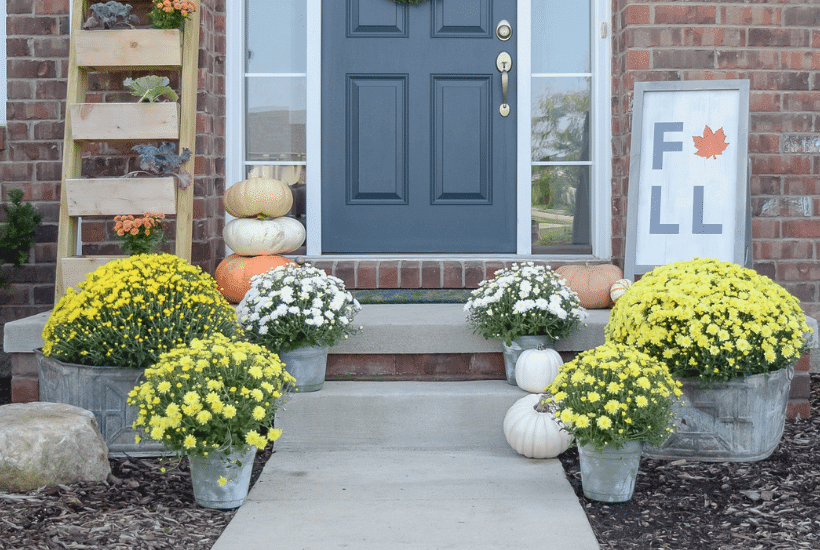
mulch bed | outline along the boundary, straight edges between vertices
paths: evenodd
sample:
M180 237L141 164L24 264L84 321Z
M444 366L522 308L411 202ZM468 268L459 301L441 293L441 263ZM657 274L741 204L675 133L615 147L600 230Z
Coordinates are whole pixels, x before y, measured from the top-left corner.
M782 441L771 456L761 461L740 463L707 463L642 459L633 499L625 503L606 504L586 499L582 491L577 449L571 449L559 457L602 549L652 549L656 548L734 550L820 548L820 435L820 375L811 375L812 418L801 420L787 420Z
M620 504L603 504L583 498L576 450L571 449L559 457L603 550L692 549L736 550L820 548L820 390L820 375L812 375L812 418L805 420L787 420L783 441L769 459L751 463L705 463L643 459L633 500ZM0 494L0 549L210 549L236 512L204 509L194 502L188 470L184 460L179 469L161 473L158 459L140 458L110 458L113 474L106 483L81 483L42 488L25 494ZM256 455L252 484L273 451L271 447Z

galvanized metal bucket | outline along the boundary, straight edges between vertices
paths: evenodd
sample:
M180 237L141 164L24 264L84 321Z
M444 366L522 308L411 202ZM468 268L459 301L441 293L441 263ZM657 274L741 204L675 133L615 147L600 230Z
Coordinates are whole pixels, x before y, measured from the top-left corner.
M250 446L245 446L226 455L217 451L211 453L207 456L188 456L194 496L196 501L200 506L217 509L232 509L241 506L244 502L248 493L256 451L256 447ZM220 484L220 478L224 478L222 484Z
M512 385L516 385L515 374L515 366L518 359L522 352L529 349L537 349L540 344L546 348L554 346L555 341L547 335L539 335L537 336L521 336L513 340L511 345L508 347L504 341L501 342L503 349L503 357L505 368L505 374L508 384Z
M640 464L642 443L638 441L629 441L619 450L613 445L606 445L600 450L596 450L593 444L579 446L579 458L583 492L586 498L602 502L624 502L630 500L633 495Z
M35 350L38 364L39 384L39 401L70 404L90 411L94 414L111 456L157 456L170 454L161 443L145 438L138 445L135 441L135 436L139 433L131 427L137 416L137 409L128 405L127 401L129 392L141 381L144 370L103 366L90 366L68 363L43 355L40 350Z
M325 379L328 353L330 348L326 346L319 346L311 347L307 346L290 351L278 353L279 357L285 367L286 371L296 379L296 389L301 392L311 392L320 390L323 386Z
M790 387L794 372L793 366L769 373L754 375L705 388L698 379L683 379L683 406L679 402L672 407L676 415L675 431L662 447L644 447L644 456L655 459L734 462L758 461L770 456L780 442L784 428Z

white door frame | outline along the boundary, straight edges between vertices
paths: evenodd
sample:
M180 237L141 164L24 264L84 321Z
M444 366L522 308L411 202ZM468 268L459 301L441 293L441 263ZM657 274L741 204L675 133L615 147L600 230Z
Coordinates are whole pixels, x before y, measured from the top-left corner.
M610 82L611 39L609 35L610 7L606 0L594 0L591 19L592 34L599 47L592 47L592 120L596 138L590 145L593 162L591 186L592 256L569 256L573 260L594 259L609 259L611 255L611 149ZM306 154L309 164L306 174L306 207L307 221L306 256L321 257L321 174L321 12L322 0L307 0ZM518 21L512 24L518 40L517 71L517 105L524 107L517 110L517 257L531 257L531 119L529 107L531 103L531 33L529 24L519 24L531 20L531 0L518 0ZM245 95L244 50L244 2L239 2L227 13L226 124L226 188L244 178L244 140L243 99ZM550 259L558 256L538 255L536 259ZM500 255L482 255L482 257L496 257ZM345 256L332 255L341 260Z

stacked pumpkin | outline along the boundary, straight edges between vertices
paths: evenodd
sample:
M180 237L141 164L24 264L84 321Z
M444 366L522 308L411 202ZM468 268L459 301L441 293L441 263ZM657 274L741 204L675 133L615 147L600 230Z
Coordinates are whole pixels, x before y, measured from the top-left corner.
M522 352L515 364L516 385L531 393L516 401L506 413L503 424L504 433L508 442L518 453L530 458L552 458L567 450L572 440L572 436L562 428L552 411L541 404L542 398L540 394L557 376L563 362L557 351L550 349L529 349Z
M294 262L280 254L292 252L302 245L306 236L305 227L297 220L286 216L293 203L293 194L286 183L269 177L253 177L230 186L223 198L226 212L236 218L226 224L222 234L226 244L234 253L225 258L217 267L215 277L223 294L229 302L238 303L250 288L250 278L276 267Z

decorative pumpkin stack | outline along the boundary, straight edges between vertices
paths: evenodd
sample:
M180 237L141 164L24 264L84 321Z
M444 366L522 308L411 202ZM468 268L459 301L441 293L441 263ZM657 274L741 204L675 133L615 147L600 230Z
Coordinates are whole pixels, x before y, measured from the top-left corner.
M610 293L612 287L615 282L623 278L623 272L619 267L611 264L587 265L568 265L557 268L555 271L565 279L567 286L578 294L581 306L587 309L601 309L610 307L612 303Z
M292 261L280 255L294 251L304 242L306 234L304 227L298 220L285 216L293 204L293 196L287 184L276 179L256 176L235 184L228 189L224 196L224 205L227 213L235 217L224 227L223 234L226 245L235 252L224 259L216 269L215 277L228 302L238 303L249 289L251 277Z

